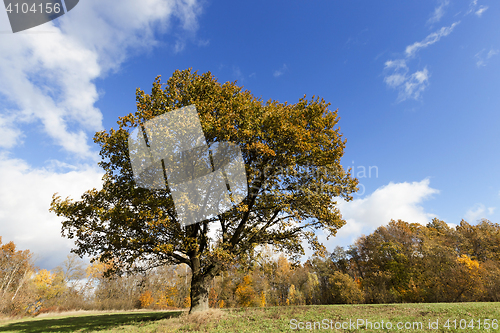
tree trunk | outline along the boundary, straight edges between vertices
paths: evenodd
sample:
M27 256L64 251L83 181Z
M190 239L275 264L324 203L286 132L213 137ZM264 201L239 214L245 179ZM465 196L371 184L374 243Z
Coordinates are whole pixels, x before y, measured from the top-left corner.
M13 301L17 295L20 289L23 285L26 279L27 275L30 269L26 268L25 272L15 292L12 298L11 297L11 301Z
M204 251L206 243L204 240L198 249L198 247L187 253L190 261L190 267L192 272L190 296L191 301L190 314L195 312L206 311L209 309L209 292L211 283L216 274L220 271L221 267L219 264L211 263L212 264L205 263L205 268L203 271L200 259L200 255L199 251ZM187 232L191 232L192 237L195 238L200 230L200 224L187 226ZM207 229L201 231L206 235Z
M210 279L208 276L204 276L199 272L193 272L191 283L191 292L190 290L191 305L189 313L192 313L201 311L205 311L209 309L209 299Z

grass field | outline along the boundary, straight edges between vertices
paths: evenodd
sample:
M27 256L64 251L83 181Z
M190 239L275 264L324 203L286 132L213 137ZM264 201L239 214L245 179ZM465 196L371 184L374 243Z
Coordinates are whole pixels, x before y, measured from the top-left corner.
M302 331L359 332L500 332L498 321L500 317L500 303L461 303L445 304L434 304L353 305L298 306L218 310L212 310L206 313L190 315L181 311L172 311L142 312L137 311L108 313L88 312L64 313L19 320L3 320L0 324L0 332L46 333L67 332L98 332L102 333L113 332L159 332L279 332Z

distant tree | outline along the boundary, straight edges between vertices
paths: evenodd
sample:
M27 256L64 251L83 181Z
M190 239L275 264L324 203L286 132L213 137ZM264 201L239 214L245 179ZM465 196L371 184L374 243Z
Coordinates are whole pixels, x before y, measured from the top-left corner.
M414 289L414 282L419 280L421 252L421 245L420 238L422 226L415 223L408 223L401 220L391 220L388 225L377 228L371 235L361 237L356 241L355 247L351 249L350 254L357 267L354 271L358 272L363 281L363 288L368 303L379 303L411 301Z
M55 306L61 305L63 299L63 295L67 293L68 287L65 282L63 276L61 272L55 273L45 269L42 269L35 274L33 281L36 288L38 298L42 303L43 307L48 308Z
M85 278L86 272L87 264L82 261L79 257L74 254L69 254L66 259L61 265L56 267L53 271L57 274L61 274L65 284L72 288L78 288L79 281Z
M362 303L364 300L364 296L362 291L352 277L339 271L335 271L330 274L329 281L330 290L329 291L335 304L353 304Z
M88 280L84 281L86 274L86 270L88 265L75 254L69 254L66 259L61 265L54 268L53 271L59 278L64 286L66 286L64 293L60 295L61 301L59 302L62 308L69 310L72 309L80 309L85 307L90 293L91 286Z
M152 295L151 291L147 290L142 293L141 294L139 298L140 302L141 308L146 308L150 307L150 305L154 303L154 299Z
M482 219L477 225L471 225L463 219L457 228L457 231L461 238L461 247L460 245L461 254L465 254L476 260L483 261L491 260L500 261L500 224L493 223L486 219Z
M455 292L457 281L457 260L460 255L460 249L461 239L455 229L448 226L444 221L435 218L424 228L420 229L419 240L420 244L420 255L419 268L420 276L414 280L417 289L419 289L422 297L420 300L428 302L452 302L457 297Z
M487 301L498 302L500 301L500 262L489 260L482 264L484 273L483 279L483 283L485 294L483 301Z
M320 292L319 285L319 280L317 274L313 272L311 272L308 268L304 268L305 276L306 277L303 284L301 286L302 293L304 296L304 300L306 304L319 304L319 296Z
M0 235L0 311L7 311L10 313L19 313L22 309L23 305L34 300L34 296L29 289L29 282L31 275L35 270L33 262L33 254L28 250L18 250L14 242L2 243L2 238Z
M108 272L113 271L116 264L114 261L95 260L86 270L88 283L92 288L92 305L95 309L104 310L114 309L121 310L137 308L141 307L141 287L142 277L139 275L126 275L122 276L106 274Z
M145 290L141 292L141 307L147 307L158 309L164 309L172 307L181 307L184 300L189 294L185 292L185 284L184 280L185 274L182 268L174 266L156 268L143 275L143 278L140 284L141 290ZM151 295L151 301L149 305L145 306L143 299L148 299L147 294Z
M211 280L231 263L247 261L258 244L269 244L292 255L304 254L301 241L306 239L316 251L324 251L313 230L323 230L329 235L335 235L337 230L345 224L333 198L352 199L351 193L356 191L357 182L340 164L346 142L337 126L339 119L336 111L329 110L329 104L318 98L301 98L296 105L269 100L266 104L234 83L219 84L210 72L200 75L190 70L175 71L163 89L159 76L154 82L151 95L137 89L137 112L119 118L118 128L96 133L94 140L101 148L101 167L105 170L103 190L92 189L84 193L80 201L74 201L54 195L50 209L59 216L65 216L61 231L66 237L75 239L75 253L81 255L100 256L104 260L116 258L116 269L128 270L183 263L191 267L191 312L208 309L209 291ZM130 130L159 115L192 104L196 106L208 144L220 141L231 141L241 147L248 181L248 196L241 204L229 211L202 222L182 227L176 213L170 190L150 190L138 187L133 178L127 143ZM209 236L209 231L215 228L220 230L214 241Z
M246 275L237 287L235 292L237 301L237 305L243 307L248 307L255 306L258 301L258 296L252 286L252 279L250 275Z
M457 260L457 267L454 271L454 275L457 281L454 288L456 292L454 299L451 301L477 301L482 299L485 292L483 285L483 281L485 274L483 267L477 260L472 259L466 255L461 255Z

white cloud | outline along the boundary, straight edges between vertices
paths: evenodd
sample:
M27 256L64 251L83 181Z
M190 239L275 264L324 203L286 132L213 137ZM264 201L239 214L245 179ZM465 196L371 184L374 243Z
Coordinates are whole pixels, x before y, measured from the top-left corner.
M443 37L448 36L461 21L456 21L451 26L447 27L443 27L439 30L430 34L423 40L419 42L415 42L414 44L407 46L405 52L407 57L413 57L420 49L425 48L439 41Z
M426 67L421 71L416 71L415 73L409 74L409 70L405 60L401 59L397 60L390 60L385 63L385 69L393 72L384 78L384 82L391 88L399 90L398 102L400 102L411 98L417 100L421 97L422 92L426 89L429 84L429 77L430 75Z
M488 53L487 55L487 59L489 59L493 56L499 54L499 50L495 50L491 49Z
M49 168L33 168L24 161L19 159L8 158L5 154L0 154L0 233L3 242L13 241L21 249L28 249L36 254L45 267L51 268L64 260L72 245L72 241L61 237L61 218L48 211L53 194L57 192L64 198L68 196L77 201L85 191L94 188L101 189L102 170L87 165L73 166L63 164L53 161Z
M118 70L127 57L149 50L159 44L155 36L172 30L174 22L179 22L180 29L176 29L171 47L173 51L183 45L184 40L192 37L197 28L197 18L202 10L198 0L144 0L139 2L132 0L112 1L82 0L75 9L55 21L15 34L0 34L0 149L11 149L22 143L22 139L33 134L23 131L28 125L39 127L63 149L83 158L90 157L89 163L93 163L96 155L88 144L88 134L102 128L102 112L94 106L99 97L95 84L96 80ZM53 193L59 192L62 197L70 196L76 200L88 189L100 187L102 171L89 165L72 165L54 160L47 161L45 168L34 168L25 161L13 158L5 152L0 152L0 233L4 241L14 241L20 248L29 249L38 254L44 265L50 267L63 261L73 242L60 237L61 219L48 211ZM10 31L7 14L0 10L0 31Z
M354 243L357 238L364 234L369 234L382 225L387 225L391 219L397 220L400 219L409 223L418 223L425 225L431 221L436 215L426 212L422 205L423 201L429 199L435 194L439 193L439 191L430 187L429 179L425 179L419 182L390 183L379 188L365 198L357 199L347 202L343 200L337 200L337 206L347 223L338 231L336 236L327 240L325 234L319 234L318 237L326 246L330 252L335 246L346 246ZM312 251L306 250L306 257L312 255Z
M404 84L404 89L400 91L399 99L404 100L409 98L418 99L420 98L421 94L427 87L429 83L429 74L427 68L425 68L421 71L418 71L409 76L408 80Z
M392 60L386 61L385 65L385 69L391 69L394 71L392 74L385 77L384 80L386 84L393 88L396 88L404 84L407 79L407 74L409 70L408 66L406 65L406 61L402 59L397 60Z
M432 15L427 22L428 24L432 24L440 21L441 19L444 15L444 11L445 7L449 5L449 0L441 0L439 6L435 8L435 9Z
M287 70L288 69L286 64L282 64L284 65L279 69L274 71L273 75L274 77L278 77L284 74Z
M58 27L54 21L31 29L26 33L2 34L0 40L0 96L14 106L16 116L7 123L3 120L7 134L1 134L8 138L5 148L10 148L19 142L20 133L15 124L30 122L41 122L44 130L55 142L66 150L82 157L92 156L88 142L87 130L93 132L102 128L102 112L93 106L99 97L94 81L112 71L118 70L122 62L131 54L148 50L158 44L155 38L155 31L165 32L174 17L180 20L182 28L191 33L197 28L197 17L202 9L197 0L176 0L172 1L148 0L138 2L133 0L124 0L117 2L104 2L97 0L88 0L79 3L72 11L57 20ZM8 24L6 13L0 19L0 28L7 30ZM183 39L179 38L174 48L179 52L182 47ZM0 109L0 114L6 114L7 110Z
M489 216L493 215L494 211L495 211L496 207L490 207L486 208L484 204L479 204L475 205L469 209L467 211L464 215L464 219L470 223L473 223L483 218L487 218Z
M239 66L233 66L232 69L232 74L240 84L244 81L244 76Z
M477 8L478 4L478 0L473 0L469 5L469 9L466 13L466 15L470 15L468 14L474 13L476 16L481 17L482 15L489 7L484 5L479 6L479 8Z
M348 224L339 230L339 236L352 234L353 232L361 229L369 233L378 227L386 224L392 219L400 219L412 223L416 223L427 224L435 215L425 212L421 205L423 201L440 192L430 187L428 178L418 182L390 183L377 189L370 195L364 198L359 199L355 199L349 202L343 201L339 201L339 208L345 218L351 220L353 223L352 229Z
M466 13L465 15L467 15L475 11L475 9L477 5L478 0L473 0L469 5L469 9Z
M490 7L487 6L482 6L474 13L479 17L481 17L484 12Z
M0 113L0 148L11 148L18 144L21 141L22 133L13 123L13 116L2 116Z
M179 40L177 41L176 42L174 48L174 52L176 53L180 53L184 50L185 46L185 45L184 41L180 40Z
M43 125L46 133L67 150L83 155L90 155L86 140L86 136L83 130L70 131L67 127L69 121L77 122L83 129L100 129L102 115L92 104L98 99L95 87L91 82L100 74L95 55L84 49L73 40L64 35L52 25L43 28L51 34L32 34L4 35L0 40L0 48L2 52L0 56L0 92L6 100L15 105L19 109L9 128L14 128L15 122L31 122L35 120L40 121ZM8 42L12 43L12 47L6 47ZM5 113L5 109L0 112Z
M198 40L197 45L201 47L205 47L210 45L210 40L208 39L206 40Z
M466 212L464 216L466 220L473 222L477 220L481 217L482 217L485 212L485 206L482 204L477 204L472 208L471 208Z
M490 49L487 53L485 48L475 55L477 68L478 67L483 67L487 65L488 60L494 56L499 54L500 52L498 49Z
M416 54L420 50L429 46L437 42L443 37L449 35L460 22L459 21L454 23L449 27L443 27L439 30L430 34L423 40L415 43L406 47L405 51L406 57L402 59L390 60L386 61L384 69L386 73L384 77L384 81L390 88L399 90L398 99L398 103L410 99L419 100L423 92L429 85L429 80L430 74L427 67L410 74L410 70L408 63Z

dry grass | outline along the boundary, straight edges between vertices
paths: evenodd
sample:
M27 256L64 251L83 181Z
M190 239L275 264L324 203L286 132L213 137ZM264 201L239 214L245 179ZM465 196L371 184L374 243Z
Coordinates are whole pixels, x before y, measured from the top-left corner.
M219 309L209 309L208 311L191 314L187 312L176 318L172 318L168 320L168 325L163 325L156 331L159 333L164 333L177 332L181 328L187 331L198 331L202 330L205 331L215 326L222 320L228 316L228 314L232 311L228 310L223 311Z
M135 309L133 310L84 310L62 311L58 311L42 313L36 316L36 318L57 317L62 317L77 316L88 315L111 314L121 313L148 312L155 312L154 310L146 309ZM161 310L161 312L176 311L174 312L185 310L181 309L179 310Z
M12 320L12 317L10 317L0 314L0 322L6 321L8 320Z

